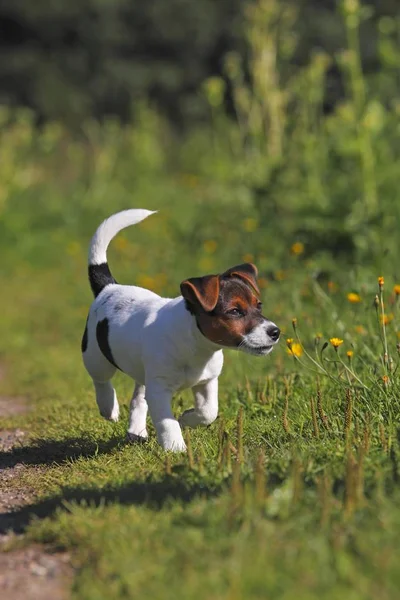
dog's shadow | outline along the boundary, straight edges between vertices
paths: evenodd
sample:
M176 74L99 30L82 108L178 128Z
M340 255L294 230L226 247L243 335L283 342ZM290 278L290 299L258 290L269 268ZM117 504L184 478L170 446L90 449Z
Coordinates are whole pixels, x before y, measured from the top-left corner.
M121 437L116 436L106 440L102 440L98 441L83 437L76 437L63 440L43 439L35 440L29 445L20 447L16 446L11 450L0 452L0 470L13 467L19 464L34 466L41 466L53 464L53 463L60 464L82 457L95 457L95 456L108 453L118 446L122 447L125 443Z
M220 489L215 487L208 487L205 483L194 480L186 481L173 475L166 475L159 481L134 481L122 486L99 489L92 487L65 487L59 495L51 498L24 506L13 511L0 513L0 535L12 532L22 534L33 519L49 517L59 510L69 511L68 504L73 503L82 503L92 506L97 506L117 503L125 505L145 505L155 510L162 508L165 504L173 500L187 502L199 495L208 497L216 495ZM46 440L39 441L34 445L14 449L9 452L0 452L0 470L18 464L23 464L40 466L55 463L60 464L79 457L92 457L110 452L116 447L126 445L123 439L115 437L105 441L97 442L85 439L73 438L64 441Z

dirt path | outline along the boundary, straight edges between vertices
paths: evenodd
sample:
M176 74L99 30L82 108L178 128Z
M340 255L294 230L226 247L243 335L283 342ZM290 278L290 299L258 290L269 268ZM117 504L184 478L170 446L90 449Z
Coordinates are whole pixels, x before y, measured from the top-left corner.
M0 532L0 597L9 600L67 600L70 596L69 592L73 571L70 562L70 556L66 553L49 554L43 547L37 545L15 549L8 549L12 540L16 537L14 533L6 531L12 528L15 520L13 516L14 511L32 503L36 497L33 490L11 486L10 482L19 478L22 472L27 469L36 469L40 468L19 463L8 466L7 457L16 448L23 446L27 439L27 433L20 429L10 430L2 430L0 425L0 452L5 459L4 464L0 464L0 517L3 533ZM27 413L29 407L26 398L4 396L0 395L0 419L14 415ZM4 373L4 369L0 367L0 383Z

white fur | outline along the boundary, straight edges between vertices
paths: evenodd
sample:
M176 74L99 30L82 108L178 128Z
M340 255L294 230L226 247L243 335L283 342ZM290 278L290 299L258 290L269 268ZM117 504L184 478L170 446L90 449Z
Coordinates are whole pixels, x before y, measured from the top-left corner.
M158 441L165 450L182 451L186 449L180 426L171 409L171 400L174 393L185 388L193 388L195 407L182 415L180 422L184 426L208 425L216 419L218 412L218 380L223 364L222 348L204 337L197 327L195 317L189 313L181 296L173 299L163 298L148 290L139 287L110 284L102 290L90 308L87 327L88 335L88 344L83 356L84 363L94 382L97 401L101 415L111 420L117 420L119 412L117 398L110 381L116 369L103 355L97 343L96 328L99 322L107 317L109 330L108 340L116 365L135 380L136 384L130 408L128 435L131 439L147 439L146 421L147 405L156 430ZM89 256L90 264L100 264L106 262L106 248L112 238L120 229L144 219L152 213L144 210L129 210L112 216L100 226L92 240ZM273 344L268 335L257 330L250 336L242 350L250 351L246 345L256 343Z

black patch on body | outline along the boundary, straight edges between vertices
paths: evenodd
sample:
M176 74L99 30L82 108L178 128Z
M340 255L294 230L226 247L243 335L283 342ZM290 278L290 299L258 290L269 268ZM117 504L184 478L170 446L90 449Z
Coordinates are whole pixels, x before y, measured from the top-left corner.
M108 319L106 318L98 322L96 329L96 336L99 347L102 353L109 362L117 368L121 370L116 363L113 357L111 349L109 343L109 330Z
M88 343L88 328L87 330L88 319L87 319L84 332L81 343L81 348L83 354L87 349Z
M103 263L99 265L89 265L88 270L89 281L94 295L96 298L104 288L108 285L113 284L117 284L109 269L108 263Z

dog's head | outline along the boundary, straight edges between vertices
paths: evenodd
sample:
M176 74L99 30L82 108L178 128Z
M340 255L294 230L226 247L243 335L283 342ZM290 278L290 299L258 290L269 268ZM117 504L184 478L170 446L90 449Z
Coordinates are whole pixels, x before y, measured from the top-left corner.
M196 318L200 330L206 338L219 345L237 349L254 355L265 355L271 352L274 345L278 342L280 334L279 328L262 314L262 305L259 299L260 293L257 284L257 268L252 263L246 263L232 268L221 274L187 279L181 283L181 292L186 302L187 308Z

